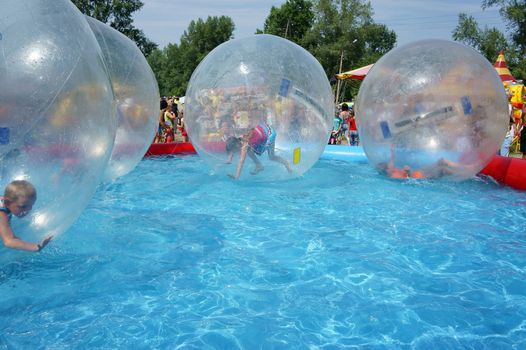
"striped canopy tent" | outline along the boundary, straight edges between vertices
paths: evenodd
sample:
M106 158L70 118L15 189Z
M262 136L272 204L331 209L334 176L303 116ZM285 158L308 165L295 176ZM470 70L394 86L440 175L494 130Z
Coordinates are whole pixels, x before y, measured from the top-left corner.
M501 50L495 63L494 66L503 82L510 81L516 81L514 77L511 74L510 70L508 69L503 50Z
M372 68L373 64L371 64L366 66L352 70L340 73L341 74L336 74L336 78L340 80L350 80L348 79L357 80L363 80L371 68Z

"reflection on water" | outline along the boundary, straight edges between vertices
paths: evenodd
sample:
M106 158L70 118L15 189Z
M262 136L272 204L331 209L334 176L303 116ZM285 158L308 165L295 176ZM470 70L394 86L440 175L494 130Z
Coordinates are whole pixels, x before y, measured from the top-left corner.
M82 216L68 232L38 255L1 250L0 259L0 347L113 348L165 348L268 349L341 348L350 347L438 349L449 348L522 348L525 344L523 327L526 301L526 246L523 232L526 222L525 195L480 179L461 183L387 180L366 164L323 160L301 178L284 182L256 183L236 182L222 176L209 176L206 167L198 157L146 159L130 174L100 189Z

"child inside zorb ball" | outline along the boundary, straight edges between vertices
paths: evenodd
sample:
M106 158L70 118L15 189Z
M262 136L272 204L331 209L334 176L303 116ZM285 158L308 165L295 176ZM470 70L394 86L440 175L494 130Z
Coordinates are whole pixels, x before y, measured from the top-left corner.
M506 97L502 83L491 63L471 48L458 43L442 40L428 40L413 43L394 49L380 59L369 72L360 89L356 103L360 139L370 163L380 171L387 174L402 174L394 169L406 169L407 177L414 172L421 178L447 178L459 181L472 177L488 163L499 148L506 131L508 112Z
M257 156L261 156L265 151L268 152L269 159L283 164L289 173L293 171L289 162L281 157L275 154L275 146L276 132L274 128L266 123L260 123L246 134L242 137L231 137L226 140L226 149L228 156L227 164L231 163L234 156L234 152L238 151L240 152L240 156L235 174L229 174L232 178L237 179L240 177L247 154L255 164L255 168L250 174L254 175L258 174L264 168Z
M285 39L270 35L257 35L252 37L228 41L214 49L200 64L191 77L185 99L185 123L192 143L201 157L206 161L215 174L228 175L235 179L262 181L281 180L303 175L318 159L327 143L332 121L333 97L325 72L317 60L303 48ZM243 171L247 156L255 164L251 171Z

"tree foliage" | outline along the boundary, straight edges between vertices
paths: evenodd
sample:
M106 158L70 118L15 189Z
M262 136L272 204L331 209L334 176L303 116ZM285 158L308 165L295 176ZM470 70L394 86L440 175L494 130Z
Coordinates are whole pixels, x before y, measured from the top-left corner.
M265 21L263 31L259 30L255 33L262 33L271 34L283 37L296 43L300 44L302 39L313 24L314 16L311 2L307 0L287 0L281 7L272 7L268 16Z
M321 64L330 78L339 72L340 61L343 56L342 65L344 69L349 69L372 63L395 46L396 40L396 34L384 25L374 23L372 18L373 14L370 2L362 0L288 0L279 7L272 7L264 25L264 31L258 30L257 33L265 33L277 35L288 39L302 46L315 56ZM347 90L343 98L348 99L357 92L359 85L356 84Z
M205 56L217 46L233 37L234 23L232 19L226 16L214 17L209 16L205 22L201 19L191 21L188 28L181 37L179 44L169 44L162 50L154 50L148 58L148 61L157 78L159 84L159 88L162 95L184 95L192 73Z
M313 6L315 17L313 25L303 39L302 45L314 55L321 63L330 78L339 72L340 61L343 52L342 66L344 70L358 67L376 62L380 57L393 48L396 42L396 34L384 25L375 23L372 17L373 11L370 2L361 0L313 0ZM356 94L359 86L355 85L343 95L343 99L349 99Z
M521 52L522 56L526 56L526 1L522 0L484 0L482 6L486 8L493 6L500 6L500 13L506 22L507 24L507 28L511 33L511 38L513 42Z
M454 40L461 42L476 49L491 62L495 60L500 50L507 50L508 46L508 43L503 33L495 28L480 28L480 27L474 17L463 14L459 14L459 23L453 32L452 36Z
M500 14L507 24L507 31L510 33L508 39L506 35L497 29L488 27L481 28L473 17L462 13L459 16L459 22L453 33L453 39L464 43L476 49L480 52L491 62L495 61L500 50L505 50L507 62L511 72L517 79L526 79L526 2L519 0L483 0L481 8L486 9L493 6L500 6L499 10Z
M372 63L395 46L396 34L384 25L376 23L372 20L373 12L369 1L363 0L287 0L279 7L272 7L265 21L263 30L258 30L257 33L268 33L286 38L302 46L317 58L329 77L333 77L339 70L340 59L343 51L343 69L349 69ZM234 24L231 18L223 16L221 17L210 17L205 21L199 19L192 21L182 36L179 44L170 44L162 50L154 50L148 60L157 77L162 95L181 95L185 93L186 87L193 71L205 56L215 47L233 37ZM357 93L358 85L347 88L345 100Z
M71 0L79 9L84 14L90 16L104 23L108 24L134 41L145 56L147 56L158 46L146 37L141 29L134 28L133 23L132 14L142 8L144 4L139 0Z

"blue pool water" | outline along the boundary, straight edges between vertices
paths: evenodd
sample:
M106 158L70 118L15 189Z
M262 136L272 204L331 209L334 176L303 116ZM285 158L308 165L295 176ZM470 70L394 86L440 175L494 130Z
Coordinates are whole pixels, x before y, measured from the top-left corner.
M398 182L381 177L366 164L323 159L302 178L280 183L243 183L220 177L210 177L204 163L196 156L144 159L135 171L111 185L100 189L75 225L39 255L0 249L0 349L76 348L175 349L526 349L526 195L481 179L458 183L432 182Z

